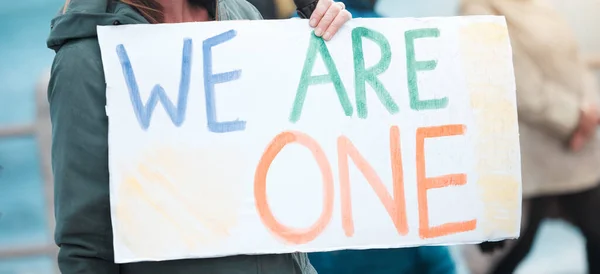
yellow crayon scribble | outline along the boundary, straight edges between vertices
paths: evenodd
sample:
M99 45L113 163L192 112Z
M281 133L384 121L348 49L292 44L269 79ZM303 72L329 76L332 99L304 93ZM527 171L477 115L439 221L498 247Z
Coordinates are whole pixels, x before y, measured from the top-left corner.
M461 28L460 32L461 37L466 37L472 43L476 43L481 46L490 46L494 47L499 46L504 47L508 43L509 39L507 28L502 24L490 22L479 22L477 23L472 23L466 26Z
M482 190L483 199L486 203L484 214L487 228L484 229L490 231L497 230L513 233L518 233L519 229L519 222L516 222L519 218L518 212L520 211L521 199L519 192L519 182L510 176L496 175L488 175L484 177L480 177L478 183Z
M119 233L114 236L119 238L123 244L138 256L143 257L158 257L161 253L172 251L174 247L180 244L186 244L191 240L178 232L184 229L166 212L149 197L148 197L137 179L133 177L128 177L122 183L119 193L120 199L124 200L118 204L115 212L116 220L112 220L118 229Z
M498 232L514 235L518 234L520 223L520 192L521 186L519 172L520 157L518 133L518 122L516 106L514 98L514 85L511 79L512 68L511 55L509 49L509 35L505 26L495 23L473 23L462 28L460 32L461 51L467 86L470 94L470 103L475 115L475 122L477 129L475 148L477 152L476 168L479 178L477 182L484 205L483 219L480 223L486 236Z
M117 185L116 191L115 220L119 239L131 252L140 257L155 258L165 254L180 254L206 248L228 237L231 229L237 225L241 198L240 175L236 170L241 170L241 162L237 156L238 151L231 147L214 147L210 149L183 149L168 147L162 147L144 153Z
M519 157L519 138L516 132L518 132L518 121L515 104L500 95L506 92L494 86L487 86L478 85L475 89L483 92L472 92L470 98L473 109L477 111L475 121L478 128L477 148L479 156L478 163L478 171L486 173L501 172L514 164Z

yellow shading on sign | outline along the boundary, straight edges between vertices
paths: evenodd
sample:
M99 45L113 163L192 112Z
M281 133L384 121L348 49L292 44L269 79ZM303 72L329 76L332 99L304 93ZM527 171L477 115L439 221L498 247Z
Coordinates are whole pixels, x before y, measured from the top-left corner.
M461 54L473 111L476 112L476 123L479 129L476 147L478 151L477 168L479 175L478 183L485 206L483 220L481 220L485 233L491 238L495 237L494 233L498 231L518 235L520 230L521 184L521 178L519 174L508 174L500 172L508 167L520 170L519 165L514 164L520 162L519 148L513 145L518 142L518 135L513 134L518 131L518 122L515 98L511 93L514 89L514 85L502 80L513 76L510 50L506 50L510 45L508 32L504 24L487 22L483 23L474 23L460 28Z

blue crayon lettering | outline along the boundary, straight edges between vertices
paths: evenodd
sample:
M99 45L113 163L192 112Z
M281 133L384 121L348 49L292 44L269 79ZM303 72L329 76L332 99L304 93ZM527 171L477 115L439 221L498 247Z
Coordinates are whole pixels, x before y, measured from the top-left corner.
M192 55L192 39L184 39L184 43L182 57L181 75L178 95L177 106L174 105L167 95L163 87L158 84L152 89L149 99L145 105L142 102L138 86L132 66L125 47L121 44L116 47L117 54L120 60L124 76L129 92L131 102L138 121L143 130L148 130L153 112L159 100L160 101L174 125L178 127L181 126L185 119L190 82L190 75Z
M215 85L236 80L241 77L241 70L237 70L223 73L213 74L212 47L228 41L234 38L237 34L235 30L230 30L230 31L223 33L208 39L203 42L204 68L204 81L206 104L206 110L209 130L216 133L221 133L246 130L246 121L241 121L237 119L234 121L218 122L217 117L215 103Z

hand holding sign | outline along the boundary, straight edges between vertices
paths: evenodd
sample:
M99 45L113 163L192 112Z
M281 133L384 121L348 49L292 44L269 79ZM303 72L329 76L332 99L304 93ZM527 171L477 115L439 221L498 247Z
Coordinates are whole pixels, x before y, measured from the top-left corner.
M332 0L320 0L317 5L311 16L309 23L311 27L315 28L315 35L321 37L326 40L330 40L338 31L342 25L351 19L352 15L345 9L345 5L341 2L335 2Z

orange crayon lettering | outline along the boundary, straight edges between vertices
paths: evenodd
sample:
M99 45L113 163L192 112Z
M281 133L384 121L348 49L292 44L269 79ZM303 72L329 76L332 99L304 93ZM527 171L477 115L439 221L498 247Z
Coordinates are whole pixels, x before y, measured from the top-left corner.
M354 233L354 224L352 215L351 192L350 187L348 158L351 158L371 186L389 214L399 234L404 235L408 234L408 227L406 219L406 211L403 180L403 175L400 144L400 137L398 127L394 126L390 130L390 147L393 178L394 198L390 195L382 181L370 164L366 161L348 138L344 136L338 137L338 151L339 171L341 190L342 223L346 236L351 237Z
M323 151L317 142L308 135L298 132L288 132L278 134L269 145L263 155L259 163L255 173L254 192L257 210L263 223L270 231L289 243L296 244L305 244L317 238L329 223L333 213L334 191L333 178L331 167ZM294 228L281 224L274 216L267 201L266 192L266 179L269 168L271 164L280 151L287 145L292 143L297 143L306 147L311 151L322 173L323 187L323 209L320 216L316 222L308 228Z
M443 224L439 226L431 227L429 225L427 190L431 189L440 188L451 186L457 186L466 184L466 174L452 174L438 177L426 178L424 145L426 138L431 138L449 136L464 135L465 125L447 125L445 126L418 128L416 135L416 154L417 174L418 196L419 218L419 231L420 237L424 239L444 236L457 233L475 230L476 226L476 220Z

